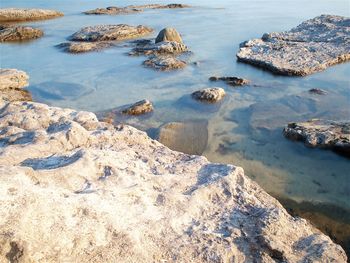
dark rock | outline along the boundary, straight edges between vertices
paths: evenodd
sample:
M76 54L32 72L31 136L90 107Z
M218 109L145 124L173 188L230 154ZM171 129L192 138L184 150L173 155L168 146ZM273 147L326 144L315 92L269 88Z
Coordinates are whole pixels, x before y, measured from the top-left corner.
M242 78L234 77L219 77L213 76L208 79L211 81L223 81L227 84L231 86L240 86L247 85L249 82L250 81Z
M313 88L309 90L309 93L319 95L326 95L327 93L327 92L321 89L317 88Z

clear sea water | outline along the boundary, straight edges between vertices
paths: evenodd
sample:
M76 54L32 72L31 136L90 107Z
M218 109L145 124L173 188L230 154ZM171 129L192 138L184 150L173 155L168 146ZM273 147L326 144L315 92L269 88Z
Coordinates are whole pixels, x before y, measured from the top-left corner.
M50 20L25 23L45 30L44 38L29 42L0 44L1 68L16 68L26 71L30 76L30 88L35 100L53 105L97 112L131 103L146 98L154 102L155 112L146 118L132 118L124 121L146 131L156 129L167 122L207 120L209 135L208 145L203 153L210 161L235 164L244 168L247 175L254 179L267 191L282 200L286 199L321 207L331 207L340 213L332 215L332 211L315 210L338 222L344 223L350 235L350 160L329 151L305 148L302 144L289 141L282 136L282 128L286 123L316 117L343 120L350 120L350 64L341 64L307 77L293 77L277 76L263 70L236 61L235 55L241 42L253 38L259 38L266 32L287 30L306 20L322 14L350 15L349 1L345 0L284 0L251 0L193 1L185 0L181 2L195 6L190 9L164 10L147 10L142 13L114 16L87 16L80 12L100 7L169 2L85 0L30 0L1 0L1 7L26 7L56 9L65 13L64 17ZM182 35L184 42L194 53L189 57L190 63L184 70L172 72L158 72L141 66L144 57L130 57L126 55L131 47L116 47L97 52L76 55L64 53L54 46L66 41L68 36L85 26L100 24L115 24L148 25L156 30L152 38L165 26L175 27ZM203 105L189 99L189 94L198 89L217 85L225 89L228 95L220 105ZM233 89L224 83L210 83L207 78L214 76L236 76L250 79L254 85ZM308 95L309 88L322 88L328 92L326 96ZM344 242L350 242L347 235Z

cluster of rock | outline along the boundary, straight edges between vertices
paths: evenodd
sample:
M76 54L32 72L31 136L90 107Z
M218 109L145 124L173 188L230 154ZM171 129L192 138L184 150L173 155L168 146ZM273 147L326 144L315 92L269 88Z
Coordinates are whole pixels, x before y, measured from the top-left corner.
M103 262L107 261L124 262L136 261L141 262L166 261L199 262L271 262L275 261L286 262L346 262L347 258L342 248L303 219L290 216L277 200L272 197L246 176L242 168L229 165L210 163L203 157L176 152L149 138L145 133L128 126L118 127L99 121L93 113L59 108L32 102L13 102L0 104L0 189L1 193L0 227L1 239L0 262L63 262L86 261ZM1 78L1 88L6 87L7 83L22 83L19 78Z
M116 15L127 14L143 12L145 8L146 9L168 9L183 8L187 8L191 7L189 5L179 4L169 4L165 5L155 4L149 4L145 5L132 5L124 7L120 7L112 6L105 8L98 8L84 12L84 14L91 15Z
M325 120L314 119L306 122L294 123L289 123L287 127L284 128L283 134L288 138L292 140L300 141L304 142L307 146L311 147L315 147L334 150L335 151L343 154L350 157L350 122L337 122L333 121Z
M323 70L332 65L344 62L350 59L350 19L345 17L329 15L322 15L304 22L295 28L287 32L264 34L262 38L247 41L241 44L240 50L237 54L238 60L244 62L267 69L275 73L286 75L297 75L302 76Z

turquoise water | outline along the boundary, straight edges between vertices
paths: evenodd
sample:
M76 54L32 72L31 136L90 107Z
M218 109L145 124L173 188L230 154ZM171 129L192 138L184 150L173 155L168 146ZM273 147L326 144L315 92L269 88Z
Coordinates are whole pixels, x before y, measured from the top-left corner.
M248 39L261 37L264 32L288 30L305 20L321 14L333 14L349 16L349 2L345 0L287 1L256 0L250 1L182 1L195 7L190 9L170 10L148 10L142 13L116 16L86 16L80 12L100 7L115 5L121 6L147 3L140 1L123 1L71 0L51 1L3 0L0 7L31 7L55 9L66 13L63 18L27 23L45 30L45 36L33 42L1 44L1 67L22 69L30 74L30 88L36 100L57 106L69 107L97 112L135 102L144 98L151 100L156 108L154 114L146 118L129 119L125 122L147 131L153 130L168 122L179 121L208 120L209 141L204 154L211 161L229 163L242 166L248 175L253 178L265 189L276 196L306 202L331 205L350 211L350 161L332 152L306 148L302 144L288 141L280 134L285 123L316 117L346 120L350 118L350 63L338 65L319 73L303 78L278 76L242 63L237 63L235 57L240 42ZM191 63L184 70L173 72L158 72L144 68L141 64L145 57L130 57L126 55L131 47L116 47L99 52L76 55L61 52L55 45L65 42L67 37L82 27L97 24L117 24L121 23L133 25L143 24L155 29L154 37L165 26L175 27L182 35L184 41L193 52L189 62L199 62L197 66ZM189 94L198 89L210 86L223 87L227 93L225 100L218 106L202 105L189 99ZM250 79L254 85L240 88L233 88L219 82L210 84L208 77L213 76L237 76ZM307 91L316 87L329 91L327 96L309 95Z

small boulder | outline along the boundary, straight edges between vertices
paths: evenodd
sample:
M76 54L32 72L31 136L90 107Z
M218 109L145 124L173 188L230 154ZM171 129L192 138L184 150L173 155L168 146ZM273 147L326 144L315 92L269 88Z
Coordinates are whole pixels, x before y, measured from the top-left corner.
M172 41L180 43L183 43L182 39L179 33L173 28L165 28L161 30L156 38L155 43L163 42L168 41Z
M39 37L43 36L43 31L39 29L34 28L27 26L0 26L0 42L15 41L21 41L39 38Z
M199 90L192 93L192 97L197 100L213 103L214 103L221 100L225 95L226 94L223 88L207 88L205 89Z
M213 76L208 79L211 81L223 81L227 84L231 86L241 86L245 85L249 83L249 80L243 79L244 78L232 77L219 77Z
M151 112L154 110L153 105L149 100L145 99L135 103L123 110L122 111L123 114L132 115L139 115Z
M181 69L185 67L186 66L186 62L183 61L171 56L153 56L142 63L147 67L154 68L154 69L162 71L167 71Z

